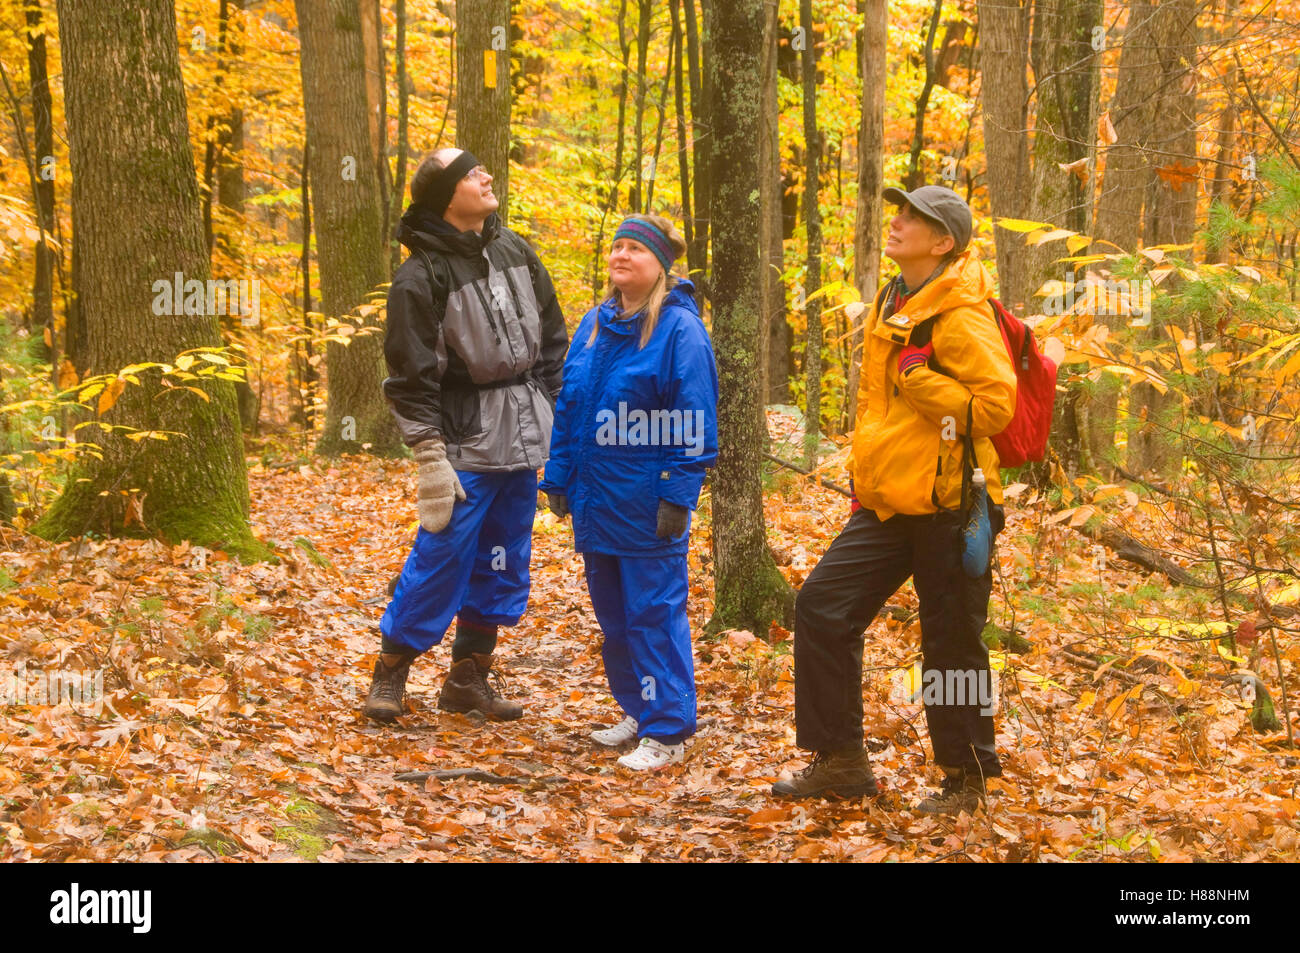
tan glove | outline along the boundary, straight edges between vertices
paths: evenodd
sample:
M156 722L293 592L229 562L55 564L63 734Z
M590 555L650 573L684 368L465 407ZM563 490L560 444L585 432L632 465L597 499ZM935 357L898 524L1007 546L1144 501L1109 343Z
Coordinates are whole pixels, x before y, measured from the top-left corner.
M455 471L447 461L444 443L440 439L432 438L415 445L412 449L418 465L418 491L417 506L420 524L427 532L437 533L443 530L450 521L454 503L465 500L466 496Z

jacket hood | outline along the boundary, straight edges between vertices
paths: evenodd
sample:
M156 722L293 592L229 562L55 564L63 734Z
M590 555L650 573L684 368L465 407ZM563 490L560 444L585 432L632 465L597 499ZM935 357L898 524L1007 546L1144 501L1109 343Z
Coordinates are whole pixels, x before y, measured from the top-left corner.
M485 247L499 235L501 228L499 216L494 211L485 221L481 235L472 231L460 231L440 217L412 204L403 215L397 231L397 239L409 250L414 251L417 247L450 255L472 258L479 257Z
M900 312L918 322L938 313L960 306L981 305L995 295L995 287L991 276L980 260L977 251L971 247L951 263L938 277L927 284L906 301Z

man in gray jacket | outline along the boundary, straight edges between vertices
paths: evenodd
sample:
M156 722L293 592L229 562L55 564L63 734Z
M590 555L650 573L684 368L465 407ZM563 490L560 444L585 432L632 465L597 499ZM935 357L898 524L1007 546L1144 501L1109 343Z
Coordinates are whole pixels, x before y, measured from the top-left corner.
M468 151L443 148L421 162L411 182L412 203L403 217L397 238L412 252L394 276L388 298L385 355L390 374L383 386L405 441L418 461L418 507L420 528L381 623L382 643L364 713L387 723L404 711L405 684L412 659L440 642L454 617L457 623L451 665L439 698L439 708L450 711L478 710L495 719L519 718L523 707L499 697L488 681L499 626L517 624L528 600L532 526L537 500L537 471L545 462L567 344L567 331L549 274L526 242L500 224L491 176Z

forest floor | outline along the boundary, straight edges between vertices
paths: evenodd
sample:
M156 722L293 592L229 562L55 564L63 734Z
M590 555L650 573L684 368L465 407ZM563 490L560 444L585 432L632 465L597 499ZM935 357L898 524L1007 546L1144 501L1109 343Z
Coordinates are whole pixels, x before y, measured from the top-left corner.
M864 688L867 742L882 794L873 800L781 802L768 795L773 780L805 763L793 740L793 666L788 632L732 632L695 643L701 728L683 764L651 776L626 772L587 733L620 718L603 681L599 637L568 525L539 510L535 524L531 607L519 626L504 631L496 659L526 717L505 724L437 711L436 694L448 664L449 640L416 662L410 675L411 712L390 728L368 723L360 714L376 652L386 586L407 555L414 528L413 463L353 458L269 468L250 460L254 531L275 547L281 562L247 566L201 549L139 540L80 541L56 546L13 533L4 538L0 576L0 678L18 669L29 687L26 702L0 708L0 860L676 860L1300 860L1300 752L1287 747L1287 731L1255 732L1219 642L1176 623L1206 609L1163 581L1117 563L1098 569L1090 544L1029 490L1009 510L989 620L1029 641L1019 654L993 653L1002 680L997 739L1006 774L991 781L989 805L973 817L931 818L909 808L937 786L922 709L897 688L920 647L915 594L906 585L866 633ZM800 584L848 515L847 500L804 479L783 473L769 482L766 513L773 550L792 584ZM104 670L103 707L33 704L30 685L42 670ZM701 632L712 610L707 490L690 555L692 626ZM409 781L398 775L459 769L494 775ZM1267 652L1249 661L1278 698L1276 671ZM1294 709L1300 646L1285 657ZM1151 616L1167 623L1164 637L1143 632Z

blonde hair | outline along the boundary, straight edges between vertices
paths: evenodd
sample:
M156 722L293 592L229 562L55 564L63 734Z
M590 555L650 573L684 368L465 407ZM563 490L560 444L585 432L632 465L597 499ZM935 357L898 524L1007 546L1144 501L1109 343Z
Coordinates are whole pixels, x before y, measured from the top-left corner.
M656 328L664 300L679 280L674 274L661 270L659 276L642 306L635 312L624 311L621 293L610 282L604 290L602 301L614 301L620 308L619 317L623 319L641 311L645 315L639 344L639 348L645 347ZM668 218L657 215L642 215L638 217L652 224L668 238L675 256L679 257L686 252L686 243ZM599 318L597 317L587 346L595 342L599 329Z

